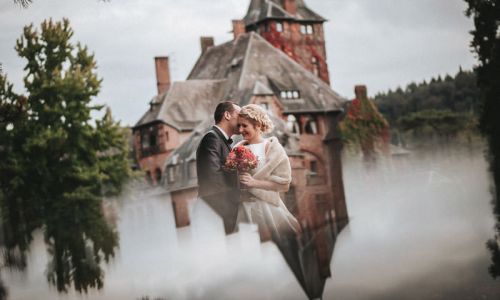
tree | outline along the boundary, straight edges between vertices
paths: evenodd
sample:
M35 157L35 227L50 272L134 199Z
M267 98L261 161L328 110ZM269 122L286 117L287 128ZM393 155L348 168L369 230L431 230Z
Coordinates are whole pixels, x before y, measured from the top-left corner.
M448 139L455 136L460 132L465 131L466 129L471 127L470 124L474 124L474 119L471 115L464 113L459 113L448 110L425 110L412 113L398 119L399 128L404 131L412 131L417 134L422 134L424 130L429 129L435 135L444 137Z
M21 6L26 8L27 7L32 3L32 0L14 0L14 3L21 5Z
M47 271L48 280L60 291L66 291L72 284L78 292L87 291L89 287L103 287L103 273L99 263L113 257L119 236L105 221L101 208L103 196L117 194L130 173L127 161L127 145L124 137L108 111L102 120L93 121L91 112L103 110L103 106L93 105L92 101L99 93L101 82L96 73L96 62L86 47L70 42L73 35L68 19L59 22L43 21L40 32L32 25L26 26L15 47L18 55L26 60L24 83L27 95L16 95L4 76L0 74L0 173L0 196L1 224L4 234L5 262L23 268L25 264L24 253L28 250L33 230L42 228L52 258Z
M479 128L488 141L490 166L496 188L494 196L494 212L497 219L496 232L496 237L488 242L488 247L492 254L492 265L490 269L490 274L494 277L500 276L500 204L500 119L498 115L500 111L500 6L499 0L465 0L468 5L466 15L473 18L475 29L471 32L473 37L471 45L479 60L479 64L476 69L478 76L477 81L481 95Z

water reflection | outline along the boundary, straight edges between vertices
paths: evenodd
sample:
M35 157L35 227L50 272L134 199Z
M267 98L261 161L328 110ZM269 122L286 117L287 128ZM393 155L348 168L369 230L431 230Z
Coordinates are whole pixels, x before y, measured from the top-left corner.
M494 178L495 183L492 187L492 193L493 199L492 203L493 209L493 213L496 218L495 232L495 236L487 241L486 245L491 254L491 264L488 270L491 276L494 278L500 277L500 177L500 170L497 170L495 165L490 158L490 169Z
M55 201L41 214L34 214L29 210L30 206L18 207L16 200L6 201L2 214L0 245L2 249L4 266L11 270L25 271L28 266L28 256L32 242L34 232L41 234L42 230L48 256L45 270L46 278L59 292L66 292L72 287L79 292L87 292L91 288L102 288L104 280L104 275L101 262L108 262L114 255L115 249L118 245L118 233L106 222L101 209L100 201L86 201L80 204L69 201ZM3 293L8 293L8 287ZM41 231L36 230L41 227Z
M297 237L288 237L290 239L274 240L284 258L309 299L322 299L323 292L326 280L331 277L330 264L333 252L337 234L337 224L330 221L324 226L314 229L308 229Z
M261 243L256 228L249 225L236 234L225 235L222 222L207 206L189 203L192 226L176 229L170 196L160 191L131 190L120 199L107 202L106 215L115 221L117 230L120 234L120 247L115 249L115 258L108 264L102 264L103 286L101 290L89 289L87 299L166 299L185 300L208 299L273 299L299 300L319 298L345 300L385 299L496 299L500 293L500 286L487 271L492 263L490 253L485 247L485 241L492 237L495 220L491 212L487 167L484 157L480 151L474 155L435 151L426 155L415 153L411 156L380 165L370 172L365 172L361 161L346 159L344 176L351 222L340 231L335 222L306 232L296 240ZM43 232L35 231L30 249L25 258L26 265L24 273L4 269L2 275L11 300L46 299L70 300L83 298L69 288L67 293L59 294L47 284L46 270L52 255L48 253Z

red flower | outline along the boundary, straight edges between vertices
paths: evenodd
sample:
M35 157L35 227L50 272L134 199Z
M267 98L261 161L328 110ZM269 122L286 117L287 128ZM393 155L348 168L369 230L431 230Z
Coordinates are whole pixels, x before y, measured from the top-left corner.
M247 172L256 168L258 164L258 160L256 156L247 148L243 146L234 147L229 154L223 167L225 171L230 171Z

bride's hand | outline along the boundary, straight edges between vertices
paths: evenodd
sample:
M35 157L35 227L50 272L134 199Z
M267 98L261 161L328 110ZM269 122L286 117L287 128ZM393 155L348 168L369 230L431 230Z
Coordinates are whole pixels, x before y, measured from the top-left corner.
M248 173L241 173L239 177L240 183L248 187L254 187L255 185L256 180Z

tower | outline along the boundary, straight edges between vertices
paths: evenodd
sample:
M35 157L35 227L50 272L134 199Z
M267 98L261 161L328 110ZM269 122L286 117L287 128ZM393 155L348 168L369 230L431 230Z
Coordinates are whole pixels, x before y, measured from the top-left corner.
M275 47L280 49L297 62L328 84L330 84L328 68L326 58L326 54L323 24L326 20L314 12L305 5L304 0L252 0L249 6L246 16L239 23L238 20L233 21L234 31L237 32L242 30L234 25L244 23L245 32L254 31L263 37Z

